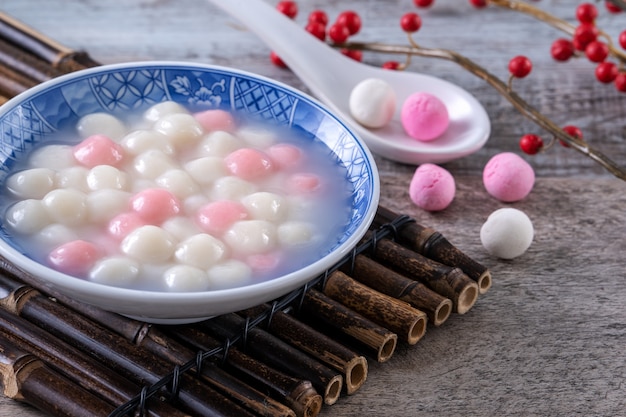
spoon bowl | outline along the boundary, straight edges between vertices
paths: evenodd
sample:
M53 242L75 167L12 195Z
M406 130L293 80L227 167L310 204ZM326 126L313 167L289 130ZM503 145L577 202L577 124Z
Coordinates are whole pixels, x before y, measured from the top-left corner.
M208 0L213 4L239 20L269 46L305 84L311 92L357 132L373 153L398 162L418 165L424 163L443 163L466 156L480 149L490 136L490 121L484 108L470 93L454 84L436 77L412 72L386 70L362 64L345 56L307 32L293 21L262 0ZM440 137L430 142L417 141L406 134L400 120L401 105L407 97L416 92L423 92L435 95L446 105L450 118L450 126ZM397 99L396 111L390 123L379 129L367 128L357 122L351 115L349 107L349 98L354 86L368 78L377 78L385 81L394 89Z

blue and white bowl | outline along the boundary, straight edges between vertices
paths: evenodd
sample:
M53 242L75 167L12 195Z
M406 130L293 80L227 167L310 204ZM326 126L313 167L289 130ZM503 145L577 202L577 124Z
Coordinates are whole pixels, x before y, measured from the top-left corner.
M62 76L35 87L0 106L0 184L4 181L15 165L36 146L48 140L57 132L75 125L81 117L91 113L102 112L118 115L131 111L140 111L160 102L173 101L192 109L221 108L302 130L320 139L347 168L345 180L351 189L351 220L340 237L321 258L296 271L268 281L237 288L202 292L174 293L127 289L104 285L68 276L30 259L4 226L0 224L0 254L10 262L41 280L41 284L75 299L104 309L150 322L171 324L194 322L213 316L243 309L275 299L306 284L342 259L354 248L370 226L378 206L379 192L379 178L373 158L366 146L346 125L316 100L288 86L264 77L225 67L173 62L145 62L102 66Z

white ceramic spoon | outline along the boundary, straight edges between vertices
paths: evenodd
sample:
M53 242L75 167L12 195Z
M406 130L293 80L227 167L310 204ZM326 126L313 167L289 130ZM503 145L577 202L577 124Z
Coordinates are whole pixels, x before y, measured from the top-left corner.
M468 155L480 149L488 139L490 132L490 122L485 110L477 100L465 90L442 79L409 71L390 71L363 64L345 56L307 32L301 27L263 0L208 0L212 3L239 20L266 43L306 85L314 95L350 126L364 141L372 152L396 161L409 164L442 163ZM410 137L405 133L400 121L400 109L405 99L414 92L427 92L435 95L446 104L450 117L450 125L444 134L432 142L420 142ZM387 126L377 129L366 129L352 118L349 109L349 97L352 90L358 83L369 78L378 78L387 81L395 91L398 101L393 119Z

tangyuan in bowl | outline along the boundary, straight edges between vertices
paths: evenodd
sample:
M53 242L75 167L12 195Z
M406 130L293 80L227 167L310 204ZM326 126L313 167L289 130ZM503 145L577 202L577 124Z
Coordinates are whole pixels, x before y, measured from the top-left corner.
M181 63L156 62L104 66L59 77L32 89L3 105L0 111L2 142L0 251L5 258L56 291L101 308L151 322L170 323L191 322L267 302L305 284L345 257L364 235L377 209L379 189L377 170L368 149L344 124L316 101L287 86L256 75L220 67Z

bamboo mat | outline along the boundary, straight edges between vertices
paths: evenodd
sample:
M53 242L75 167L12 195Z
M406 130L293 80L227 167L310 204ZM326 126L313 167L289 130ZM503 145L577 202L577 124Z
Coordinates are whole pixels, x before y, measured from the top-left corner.
M3 395L29 403L50 415L253 416L314 416L346 395L354 395L367 380L370 361L383 362L391 360L398 345L416 346L430 326L441 327L452 314L466 314L491 285L490 271L454 247L444 236L409 217L379 207L373 226L361 243L343 260L301 288L267 304L194 324L174 326L150 325L79 303L41 286L35 279L2 259L0 279L0 363ZM5 15L0 14L0 103L41 82L64 73L98 65L86 53L73 51Z

